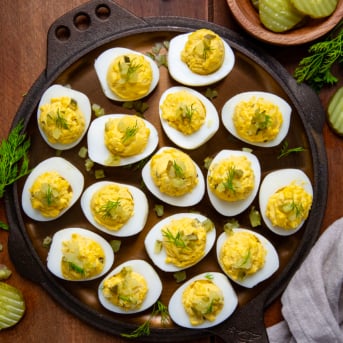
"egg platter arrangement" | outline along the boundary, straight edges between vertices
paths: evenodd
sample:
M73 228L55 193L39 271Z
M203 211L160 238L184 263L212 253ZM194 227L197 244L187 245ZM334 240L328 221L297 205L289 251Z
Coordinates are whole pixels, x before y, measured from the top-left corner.
M302 228L311 210L313 194L311 161L308 141L302 132L302 122L281 86L258 64L236 51L213 30L199 29L186 33L158 32L146 36L137 33L133 40L120 39L104 47L96 49L59 76L43 93L35 114L31 117L28 132L32 138L30 162L33 171L19 185L23 216L28 233L40 258L56 281L87 306L119 321L140 322L159 300L168 307L171 318L166 327L199 329L217 325L232 315L236 309L252 299L277 277L296 248L294 241L302 235ZM302 147L297 153L288 154L288 148ZM46 248L43 243L49 236L52 241ZM257 224L252 219L253 214L259 218Z

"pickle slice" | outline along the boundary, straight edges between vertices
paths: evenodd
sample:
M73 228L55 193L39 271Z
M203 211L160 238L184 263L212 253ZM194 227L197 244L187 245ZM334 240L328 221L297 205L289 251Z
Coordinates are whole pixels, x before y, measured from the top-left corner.
M259 0L259 16L262 23L266 28L274 32L283 32L287 31L291 29L301 22L304 17L304 15L297 10L292 4L290 0Z
M343 87L340 87L334 94L330 100L328 105L327 112L327 118L330 126L333 131L337 134L343 136Z
M321 18L326 17L332 14L335 10L338 3L338 0L291 0L292 3L296 9L300 11L300 12L313 18Z
M14 287L3 282L0 282L0 330L11 327L18 323L24 314L26 308L24 299L21 291Z

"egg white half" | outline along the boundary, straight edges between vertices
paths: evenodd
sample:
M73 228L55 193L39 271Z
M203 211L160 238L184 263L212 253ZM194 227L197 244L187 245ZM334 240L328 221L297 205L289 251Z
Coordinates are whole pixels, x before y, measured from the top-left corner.
M114 259L114 253L112 248L108 242L104 238L97 234L89 230L82 228L76 228L67 228L57 231L53 236L52 241L47 258L47 266L51 273L60 278L64 279L61 268L61 263L63 255L62 252L63 242L71 239L73 234L78 234L81 236L91 239L95 241L101 245L104 251L105 255L105 261L103 271L98 275L91 278L86 279L82 280L67 280L72 282L79 281L87 281L95 279L100 277L106 274L112 266Z
M259 195L259 201L260 211L263 219L268 228L275 233L282 236L287 236L295 233L300 230L304 223L304 220L296 229L288 229L286 230L272 225L271 221L267 218L265 214L268 201L271 196L280 189L294 182L298 185L304 188L306 192L313 196L313 190L311 182L307 175L303 171L299 169L288 168L274 171L266 175L261 184Z
M143 260L130 260L125 262L118 266L107 275L101 282L98 288L98 295L100 302L104 307L110 311L117 313L124 314L130 314L144 311L153 305L157 301L161 294L162 290L162 283L157 273L150 264ZM131 310L125 310L120 307L115 305L106 299L103 294L102 290L104 281L111 276L120 272L123 267L131 267L133 271L138 273L142 275L145 279L147 283L148 291L146 297L144 301L139 309Z
M195 149L205 143L216 133L219 128L219 119L217 111L213 103L200 93L192 89L185 87L179 86L168 88L163 94L160 99L159 106L159 113L162 126L166 134L169 138L172 141L178 146L184 149ZM179 92L180 91L186 91L192 94L198 98L203 104L206 110L206 117L205 121L199 130L190 135L186 135L169 125L167 121L162 118L162 114L161 107L167 95L171 93Z
M48 145L53 148L59 150L65 150L70 149L74 147L81 141L85 134L89 126L91 118L92 111L90 102L88 97L84 94L76 90L60 85L56 84L49 87L43 94L39 103L37 111L37 122L39 121L40 113L41 113L40 108L43 105L50 103L52 98L59 98L64 96L69 97L76 100L81 112L83 113L85 121L85 128L83 133L78 139L73 142L68 144L54 143L49 142L44 132L38 123L38 128L43 138Z
M144 242L146 251L153 262L157 267L163 271L168 272L175 272L186 269L192 267L190 266L182 268L176 266L165 262L167 256L165 250L163 249L158 253L155 252L155 241L163 241L162 228L173 220L187 217L188 218L195 218L202 222L208 218L200 214L194 213L178 213L163 219L153 226L147 234ZM209 252L213 246L216 238L216 231L214 227L213 229L207 232L207 236L204 256L198 261L191 266L196 264L206 256Z
M251 167L254 173L255 177L255 182L253 190L250 194L246 199L233 202L224 201L216 196L210 189L208 182L207 183L207 192L211 203L218 213L227 216L234 216L239 214L248 208L253 201L257 194L260 182L261 176L261 169L260 164L256 156L249 152L244 151L232 150L221 150L215 157L211 163L212 164L216 163L231 156L245 156L249 159L251 163ZM208 178L210 172L209 170L207 177Z
M105 96L112 100L124 102L137 100L143 98L152 92L157 85L159 81L159 70L157 64L149 57L137 51L125 48L117 47L106 50L96 58L94 65L96 73ZM128 54L134 54L142 56L148 61L151 67L152 71L153 77L148 93L142 97L138 98L124 99L118 96L112 92L108 85L107 80L107 75L108 69L113 61L115 59L120 56Z
M229 317L233 313L236 308L238 304L238 299L236 294L233 288L228 279L224 274L216 272L209 272L207 273L201 274L194 277L185 283L176 290L170 299L168 307L169 313L171 318L177 325L188 328L195 329L202 329L212 327L221 323ZM194 326L190 323L188 314L186 312L182 303L182 295L187 286L197 280L206 280L208 275L210 275L212 280L222 291L224 298L224 307L218 315L213 322L207 321L199 325Z
M265 265L258 271L254 274L248 276L242 280L235 280L231 279L229 275L228 276L232 281L244 287L248 288L252 288L261 282L267 279L271 276L278 270L279 266L279 259L278 254L276 250L272 244L263 236L251 230L241 228L237 228L232 231L237 232L244 231L249 232L255 235L260 241L262 245L266 248L267 252L265 259ZM220 266L225 273L219 258L221 249L227 238L227 234L224 232L220 234L217 240L216 247L217 259Z
M87 136L88 152L89 157L92 161L105 166L111 154L105 144L105 126L107 121L112 118L119 118L125 116L125 114L108 114L97 118L93 120L89 128ZM149 156L156 148L158 144L158 133L155 127L147 120L143 119L146 125L150 130L150 134L147 145L143 151L139 154L132 156L124 157L120 157L120 160L117 166L122 166L132 164L137 162Z
M237 94L227 101L223 106L221 116L223 124L228 131L235 137L240 140L249 144L262 147L271 147L279 145L288 133L290 124L291 114L292 110L290 105L286 101L280 97L274 94L268 92L256 91L250 91ZM283 122L279 132L276 138L272 140L265 142L251 142L239 136L233 122L233 117L235 108L239 102L244 101L248 101L254 96L257 98L263 98L277 105L279 108L283 118Z
M88 187L83 193L81 199L81 206L82 210L88 221L98 229L111 235L119 237L128 237L136 234L140 232L144 227L146 223L148 215L149 208L147 199L145 195L141 190L136 187L130 185L117 183L109 181L101 181L93 184ZM134 214L118 231L110 230L104 226L95 221L91 211L91 200L94 193L102 187L111 184L118 184L122 186L127 187L132 195L134 203Z
M200 202L204 196L205 190L205 181L201 170L199 166L193 161L197 172L198 178L198 183L192 191L184 195L180 196L170 196L161 192L154 182L151 176L150 170L151 166L151 161L150 159L143 168L142 171L142 177L145 184L150 192L159 199L164 202L171 205L179 207L187 207L192 206ZM166 149L170 149L170 147L164 147L159 149L157 154Z
M60 217L67 211L72 207L79 198L83 190L84 184L84 177L82 173L72 164L68 161L63 158L59 157L51 157L39 163L31 172L25 182L22 193L22 207L26 215L35 220L40 221L50 221L56 219ZM55 171L65 179L68 181L72 188L73 194L69 206L65 209L56 217L51 218L45 217L37 210L33 208L31 203L30 196L30 190L36 179L42 174L46 172L51 172Z
M212 73L207 75L203 75L197 74L191 71L187 65L181 59L181 53L188 39L188 36L192 33L184 33L176 36L170 40L168 52L168 68L169 72L173 79L184 85L189 86L203 86L212 84L217 82L221 80L227 76L232 70L234 66L235 60L235 56L233 51L224 39L223 42L225 51L224 60L222 66L216 71Z

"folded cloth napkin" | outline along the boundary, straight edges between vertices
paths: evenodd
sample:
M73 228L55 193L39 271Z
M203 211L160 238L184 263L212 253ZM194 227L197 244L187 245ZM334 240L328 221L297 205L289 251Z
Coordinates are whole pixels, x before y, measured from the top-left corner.
M310 252L287 286L281 298L282 307L283 321L275 325L268 328L267 332L270 343L291 343L295 342L300 343L307 342L334 343L343 342L343 232L343 218L336 221L325 230L311 250Z

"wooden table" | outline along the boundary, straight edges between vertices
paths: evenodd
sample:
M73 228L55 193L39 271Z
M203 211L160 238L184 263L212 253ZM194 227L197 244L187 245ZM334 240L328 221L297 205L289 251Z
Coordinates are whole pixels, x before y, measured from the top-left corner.
M86 3L86 0L64 0L54 1L32 0L28 1L16 0L1 0L0 37L0 73L1 77L0 90L0 102L1 106L0 123L0 139L7 137L12 122L22 98L45 67L46 59L46 39L49 26L59 17L76 6ZM3 250L0 254L0 263L6 264L14 273L7 282L21 289L25 297L27 306L27 313L19 325L0 333L1 342L93 342L122 342L120 338L114 338L87 325L72 315L53 300L43 289L21 277L10 260L7 248L8 233L0 229L0 241L3 245ZM151 16L173 15L204 19L229 28L242 32L232 17L225 0L151 0L147 1L129 0L118 0L116 2L140 17ZM343 157L343 145L341 139L336 136L325 125L324 130L324 136L329 166L329 193L327 207L324 220L322 226L322 230L343 214L343 210L340 204L340 197L343 192L343 183L341 179L341 169ZM263 47L274 56L292 73L295 67L302 57L306 55L307 46L283 48L268 46ZM270 308L266 309L265 320L267 326L277 322L281 319L279 300L275 301ZM335 89L342 85L343 77L335 88L323 90L319 95L325 107ZM3 200L0 200L0 220L6 221ZM200 342L211 342L208 337Z

